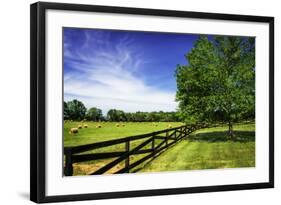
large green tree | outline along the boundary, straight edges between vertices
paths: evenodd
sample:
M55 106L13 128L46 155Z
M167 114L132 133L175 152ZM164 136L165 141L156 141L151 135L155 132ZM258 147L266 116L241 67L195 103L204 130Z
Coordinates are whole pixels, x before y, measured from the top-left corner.
M86 113L87 109L86 108L82 102L75 99L74 100L67 102L67 106L68 110L69 119L76 120L81 120L85 118Z
M103 119L102 110L95 107L93 107L89 109L86 114L86 119L94 121L101 121Z
M125 112L121 110L111 109L110 109L107 114L107 120L112 121L118 122L119 121L126 121L126 116Z
M219 36L209 39L205 36L200 36L193 48L186 56L188 64L183 66L179 65L176 70L177 90L176 98L179 103L181 116L185 121L200 122L208 122L216 120L221 120L227 123L229 128L228 135L233 139L233 122L238 120L254 112L255 100L255 38L241 37Z

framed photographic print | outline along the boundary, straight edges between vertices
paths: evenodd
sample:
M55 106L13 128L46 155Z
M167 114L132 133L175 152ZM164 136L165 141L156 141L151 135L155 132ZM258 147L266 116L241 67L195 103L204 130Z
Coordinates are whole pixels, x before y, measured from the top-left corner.
M40 2L31 5L31 151L30 196L31 200L38 203L176 194L266 188L274 188L274 17L222 14L88 5Z

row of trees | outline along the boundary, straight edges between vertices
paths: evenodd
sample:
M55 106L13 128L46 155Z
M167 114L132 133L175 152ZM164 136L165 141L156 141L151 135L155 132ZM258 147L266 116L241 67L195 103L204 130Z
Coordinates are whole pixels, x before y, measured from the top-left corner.
M68 102L64 102L64 120L76 120L78 121L86 119L88 120L95 121L104 121L105 119L103 115L102 114L102 110L95 107L93 107L87 110L87 109L83 103L82 102L75 99L73 100Z
M93 121L108 121L117 122L121 121L136 122L157 122L161 121L166 122L170 122L181 121L177 112L165 112L161 111L157 112L125 112L121 110L113 109L111 109L108 111L106 116L103 116L102 110L98 108L94 107L91 108L87 110L83 103L82 102L75 99L73 100L68 102L64 102L64 119L67 120L81 120L85 119Z
M228 124L229 130L228 135L233 138L233 122L249 118L255 118L255 39L250 37L217 36L212 38L205 36L201 36L195 43L194 48L185 56L188 61L187 65L178 65L176 71L177 91L176 98L179 103L179 111L182 120L189 122L207 122L222 121Z
M112 121L121 121L140 122L172 122L181 121L177 112L165 112L161 111L157 112L134 112L136 113L125 112L121 110L112 109L108 111L107 116L107 120Z

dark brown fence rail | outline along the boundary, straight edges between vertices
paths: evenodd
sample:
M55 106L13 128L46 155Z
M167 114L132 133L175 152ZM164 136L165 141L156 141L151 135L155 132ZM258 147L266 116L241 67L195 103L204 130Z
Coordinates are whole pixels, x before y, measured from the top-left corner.
M73 163L83 162L87 161L105 159L113 158L117 158L90 174L92 175L103 174L121 162L125 161L125 166L114 173L114 174L121 173L129 173L131 169L132 169L144 162L154 157L161 152L165 150L174 144L187 137L191 133L196 130L208 126L200 124L201 125L186 125L174 128L167 129L146 134L128 137L112 140L94 143L80 146L70 147L64 147L65 162L64 173L67 176L73 176ZM124 144L124 151L108 152L101 153L85 154L86 152L105 147L114 146L120 144ZM130 163L130 156L141 154L148 154L140 159L134 162ZM133 142L137 140L142 140L139 144L133 148L129 145ZM146 147L151 144L150 148Z

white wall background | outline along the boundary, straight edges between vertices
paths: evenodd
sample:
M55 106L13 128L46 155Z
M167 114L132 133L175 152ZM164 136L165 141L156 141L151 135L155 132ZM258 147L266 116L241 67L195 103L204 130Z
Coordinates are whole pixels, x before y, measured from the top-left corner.
M0 204L32 204L29 200L29 4L35 1L10 0L12 1L2 1L0 8L0 58L0 116ZM281 61L278 57L280 54L281 19L280 6L277 1L263 0L233 0L229 1L221 0L194 0L190 1L186 0L174 0L170 1L156 0L137 0L133 1L127 0L97 0L93 1L89 0L80 1L76 0L61 0L61 2L93 4L166 9L193 11L256 15L266 15L275 17L275 77L276 81L275 86L275 124L276 128L275 135L275 165L276 189L271 189L239 191L169 196L104 200L97 201L69 202L68 204L117 204L200 204L214 204L218 205L223 204L231 205L244 204L279 204L281 192L281 165L280 161L281 151L280 147L281 141L279 137L281 133L278 126L281 122L280 114L281 94L277 92L281 86L281 80L277 81L281 76L280 67Z

